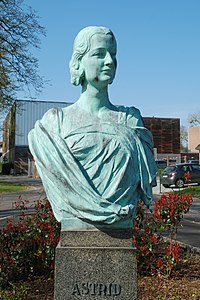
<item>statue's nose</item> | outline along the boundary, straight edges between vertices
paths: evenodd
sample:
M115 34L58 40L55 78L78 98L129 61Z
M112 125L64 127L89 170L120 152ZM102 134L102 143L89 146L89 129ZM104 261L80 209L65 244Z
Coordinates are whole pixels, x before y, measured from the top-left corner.
M108 65L113 64L113 62L114 64L113 59L110 53L107 51L105 58L105 64Z

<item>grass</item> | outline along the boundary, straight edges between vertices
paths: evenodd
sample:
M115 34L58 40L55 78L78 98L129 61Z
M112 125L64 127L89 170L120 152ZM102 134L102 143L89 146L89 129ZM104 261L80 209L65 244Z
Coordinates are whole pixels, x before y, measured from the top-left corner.
M181 194L189 194L193 197L195 198L199 198L200 196L200 186L189 186L185 188L182 190L173 192L175 193L178 194L176 193Z
M4 181L0 181L0 193L4 193L15 192L22 191L27 189L27 186L20 184L12 183Z

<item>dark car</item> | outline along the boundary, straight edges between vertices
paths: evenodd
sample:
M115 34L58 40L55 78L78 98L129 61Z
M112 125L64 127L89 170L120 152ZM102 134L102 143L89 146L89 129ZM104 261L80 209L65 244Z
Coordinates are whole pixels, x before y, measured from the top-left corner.
M167 165L167 161L165 160L155 160L156 164L158 168L160 167L163 168L161 167L166 167Z
M177 187L182 188L186 184L192 183L196 183L200 184L200 165L188 163L185 164L183 163L181 164L176 164L166 167L162 173L160 178L161 182L161 184L165 187L171 187L169 186L174 185Z
M188 160L187 163L195 164L199 164L199 160Z

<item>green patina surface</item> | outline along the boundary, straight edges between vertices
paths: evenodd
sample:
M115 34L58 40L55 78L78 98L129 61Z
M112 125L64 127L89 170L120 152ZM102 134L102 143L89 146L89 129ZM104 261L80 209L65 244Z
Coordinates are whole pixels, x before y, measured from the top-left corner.
M153 146L152 135L144 126L139 110L134 107L117 107L110 102L108 92L108 85L113 82L116 71L116 60L117 44L112 31L103 27L88 27L79 32L75 40L70 66L71 80L73 84L82 86L82 92L79 99L73 104L63 109L52 109L47 112L40 121L36 122L35 128L29 134L29 145L36 162L37 168L45 189L47 196L50 201L56 218L61 221L63 229L76 229L97 227L122 228L131 228L133 219L135 215L138 200L142 198L147 205L152 201L152 187L157 171L152 150Z

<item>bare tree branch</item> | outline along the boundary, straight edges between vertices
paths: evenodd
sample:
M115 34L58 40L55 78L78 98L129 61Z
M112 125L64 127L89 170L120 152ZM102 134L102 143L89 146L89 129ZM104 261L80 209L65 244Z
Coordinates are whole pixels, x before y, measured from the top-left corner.
M188 119L189 128L190 127L196 126L200 125L200 110L199 112L191 114L189 114Z
M0 110L5 109L8 105L8 107L13 103L15 93L20 89L25 89L30 92L30 88L33 87L36 92L41 90L44 83L43 79L38 73L38 60L31 54L30 49L31 47L38 48L40 45L40 36L45 34L44 28L39 24L37 15L32 8L26 8L23 5L24 0L0 0L0 81L1 85L0 90Z

